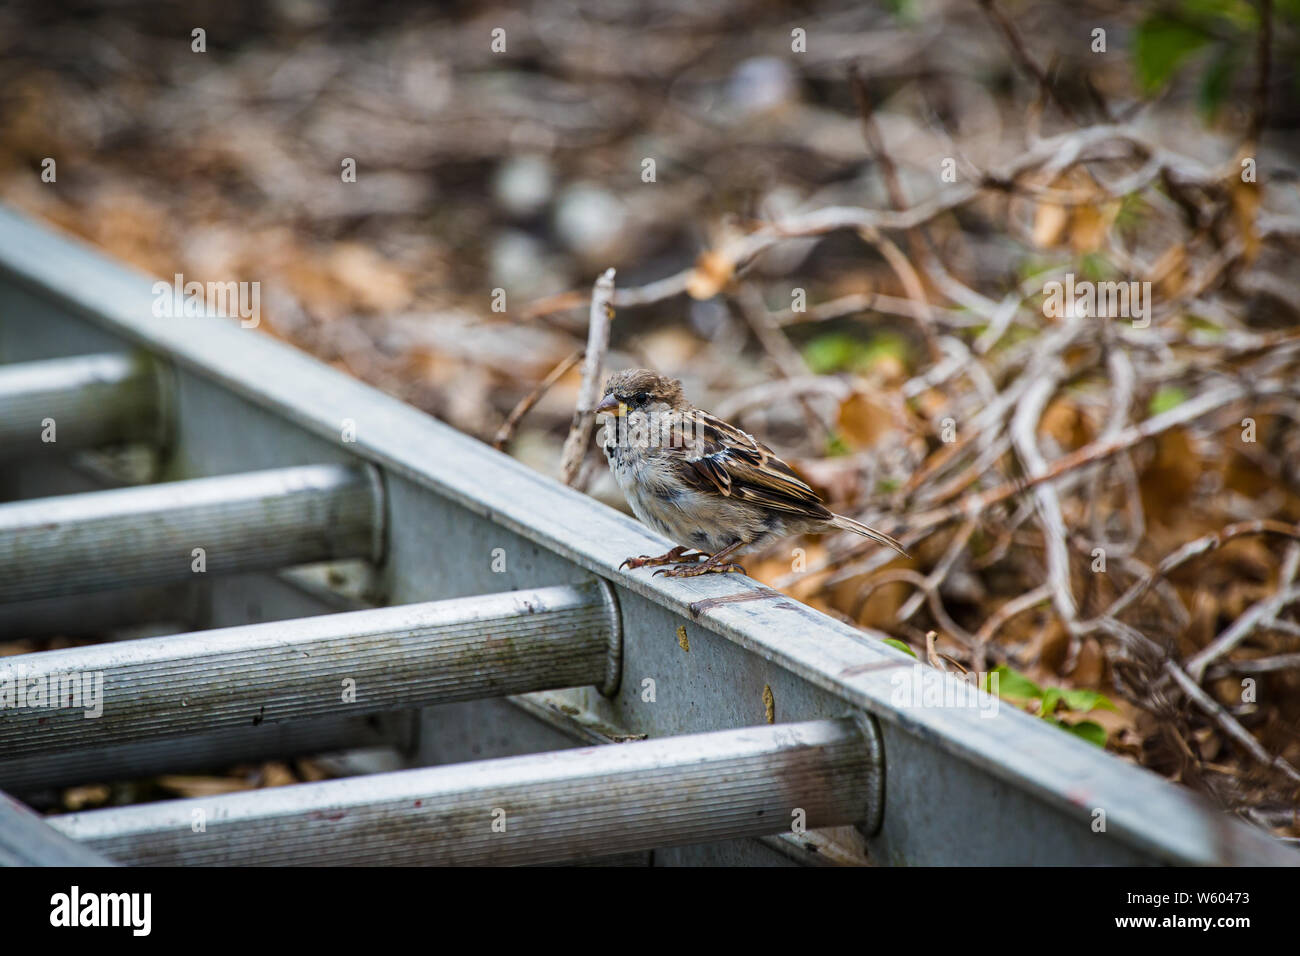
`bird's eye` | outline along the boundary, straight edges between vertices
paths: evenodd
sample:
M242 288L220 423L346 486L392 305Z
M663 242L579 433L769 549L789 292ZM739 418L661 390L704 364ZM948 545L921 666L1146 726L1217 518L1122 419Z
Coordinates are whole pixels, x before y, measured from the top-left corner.
M642 391L637 393L633 396L633 404L640 406L645 404L648 400L649 396L647 392Z

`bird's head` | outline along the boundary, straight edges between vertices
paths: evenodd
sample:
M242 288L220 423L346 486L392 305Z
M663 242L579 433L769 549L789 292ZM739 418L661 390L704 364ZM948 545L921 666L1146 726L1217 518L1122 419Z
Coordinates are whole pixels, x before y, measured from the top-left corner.
M596 410L622 416L631 411L684 411L689 405L684 397L680 381L667 377L646 369L632 369L614 373L607 379L604 395Z

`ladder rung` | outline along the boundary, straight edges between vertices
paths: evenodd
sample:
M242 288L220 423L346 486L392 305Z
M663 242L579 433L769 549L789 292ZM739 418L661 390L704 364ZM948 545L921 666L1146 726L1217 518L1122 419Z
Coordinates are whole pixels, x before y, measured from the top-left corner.
M9 459L48 453L63 453L116 442L159 438L158 385L148 361L140 357L122 354L96 354L49 360L0 365L0 458Z
M619 666L618 613L608 586L594 581L580 586L556 586L33 653L0 659L0 700L18 707L0 720L0 754L11 757L343 713L374 713L442 703L591 685L613 689Z
M382 494L376 474L368 469L331 464L285 468L0 504L0 603L45 598L110 588L196 579L200 557L208 574L275 569L312 562L361 557L377 559L382 539Z
M78 784L134 780L169 773L211 772L215 768L358 749L391 748L404 752L414 746L414 726L409 712L378 715L336 716L269 725L247 725L182 737L151 739L0 760L0 788L19 795Z
M218 796L91 811L49 818L50 825L118 862L139 865L348 865L529 864L580 860L657 847L787 832L798 819L809 828L859 823L870 829L879 816L883 775L879 746L873 724L844 719L755 727L389 773Z

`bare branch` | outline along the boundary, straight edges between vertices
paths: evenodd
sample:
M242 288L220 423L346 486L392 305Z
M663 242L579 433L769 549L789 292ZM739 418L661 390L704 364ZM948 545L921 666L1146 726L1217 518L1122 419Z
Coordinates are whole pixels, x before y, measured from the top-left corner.
M997 6L994 0L976 0L990 19L1002 33L1018 65L1036 81L1039 87L1058 107L1065 116L1073 122L1077 122L1077 117L1072 107L1062 99L1046 73L1029 54L1015 26Z
M614 294L615 269L609 268L595 283L591 300L589 332L579 396L570 430L563 448L561 472L563 482L575 487L594 430L595 410L601 396L603 360L608 346L613 310L610 304Z
M538 385L514 407L494 437L493 446L496 450L503 450L508 443L521 420L550 388L572 368L583 356L583 350L578 350L557 364Z
M1257 47L1257 66L1252 115L1247 138L1250 143L1257 143L1266 124L1268 109L1268 90L1270 75L1273 16L1273 0L1259 0L1259 11L1260 23Z
M1212 721L1257 761L1264 765L1278 770L1294 781L1300 782L1300 772L1282 757L1269 754L1257 740L1195 681L1172 661L1165 663L1165 671L1188 697L1209 716Z

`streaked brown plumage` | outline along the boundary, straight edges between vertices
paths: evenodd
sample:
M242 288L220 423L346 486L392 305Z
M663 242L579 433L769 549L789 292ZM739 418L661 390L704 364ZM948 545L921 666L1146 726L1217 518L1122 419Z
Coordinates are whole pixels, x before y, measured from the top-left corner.
M895 539L850 518L832 513L783 460L747 433L691 405L684 397L680 382L641 368L611 374L598 410L616 416L604 431L604 449L610 468L638 519L681 545L662 556L629 558L623 563L633 568L655 564L681 565L658 573L683 576L744 569L726 560L743 549L776 537L838 529L852 531L907 554Z

